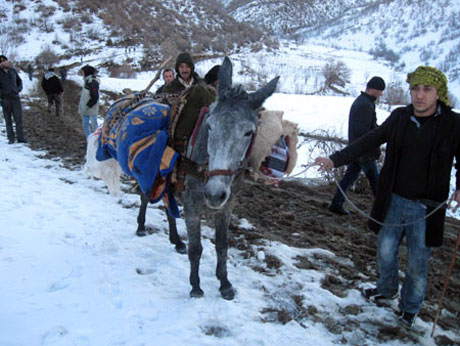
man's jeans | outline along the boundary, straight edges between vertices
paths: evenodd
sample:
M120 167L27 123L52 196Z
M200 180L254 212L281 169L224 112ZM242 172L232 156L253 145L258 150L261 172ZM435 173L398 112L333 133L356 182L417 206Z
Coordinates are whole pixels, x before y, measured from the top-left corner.
M354 162L348 165L345 173L339 185L346 194L348 189L357 179L362 169L370 184L372 191L373 195L375 196L377 189L377 185L379 172L375 159L367 162L362 163ZM336 192L332 200L331 205L338 207L342 206L344 202L345 198L341 191L337 188Z
M88 138L90 134L96 130L98 125L97 122L97 116L88 116L84 115L83 117L82 115L82 122L83 128L86 138Z
M385 220L385 225L381 229L378 236L377 262L379 273L379 278L377 284L378 292L384 296L394 296L398 291L399 286L398 265L398 254L399 246L405 234L406 237L407 249L407 263L405 276L401 290L401 295L400 310L412 313L418 313L425 296L427 281L428 264L431 253L431 248L425 245L426 222L424 218L426 215L426 207L419 202L403 198L396 194L392 194L392 199ZM395 226L399 224L409 224L405 226Z

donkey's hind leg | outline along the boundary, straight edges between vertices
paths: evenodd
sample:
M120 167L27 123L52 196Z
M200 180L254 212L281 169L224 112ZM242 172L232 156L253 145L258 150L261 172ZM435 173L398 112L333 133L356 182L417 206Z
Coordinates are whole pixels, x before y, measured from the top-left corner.
M172 244L175 244L175 248L178 253L183 254L187 253L187 249L185 244L180 238L177 231L177 227L175 218L170 215L169 216L168 210L166 210L167 220L168 218L169 230L169 239Z
M228 228L230 221L231 213L231 209L228 205L233 201L229 201L226 206L215 215L216 239L215 244L217 256L216 276L220 281L221 285L219 289L223 298L227 300L232 300L235 295L235 291L228 279L227 266L228 238Z
M144 236L148 233L147 232L145 228L145 219L147 206L149 201L147 196L146 196L142 193L140 194L141 200L141 205L139 209L139 213L137 218L138 226L136 233L137 236Z

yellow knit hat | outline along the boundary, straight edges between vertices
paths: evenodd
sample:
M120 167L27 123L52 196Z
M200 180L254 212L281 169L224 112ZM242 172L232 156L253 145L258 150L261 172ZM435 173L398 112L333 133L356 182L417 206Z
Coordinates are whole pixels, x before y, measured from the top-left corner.
M407 81L411 88L416 85L422 84L428 86L432 86L436 88L439 98L445 105L450 106L448 99L448 89L447 84L448 82L446 76L442 72L435 68L426 66L419 66L414 72L408 73L406 82Z

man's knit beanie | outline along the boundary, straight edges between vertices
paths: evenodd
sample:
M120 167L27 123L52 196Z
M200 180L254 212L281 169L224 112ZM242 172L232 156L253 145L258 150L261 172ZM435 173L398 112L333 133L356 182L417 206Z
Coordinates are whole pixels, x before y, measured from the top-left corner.
M407 81L411 88L416 85L422 84L426 86L432 86L436 88L439 98L445 105L450 106L448 99L448 89L447 84L448 82L446 76L442 72L435 68L426 66L419 66L414 72L408 73L406 82Z
M95 68L89 65L85 65L82 69L85 77L87 77L87 76L95 74L96 70Z
M2 55L0 55L0 63L4 61L7 61L8 60L6 56Z
M385 84L384 80L381 77L375 76L369 80L367 84L367 88L370 88L382 91L385 89Z
M220 67L220 65L215 65L207 72L204 78L205 83L207 84L211 84L218 80L218 74Z
M191 67L193 73L194 69L194 63L192 57L189 53L185 52L180 54L177 57L175 67L176 72L178 73L179 66L181 63L185 63Z

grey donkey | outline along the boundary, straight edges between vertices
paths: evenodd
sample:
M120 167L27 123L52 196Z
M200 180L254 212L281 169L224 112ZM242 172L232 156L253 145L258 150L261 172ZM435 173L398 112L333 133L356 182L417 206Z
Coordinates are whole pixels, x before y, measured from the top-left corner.
M259 119L256 111L275 90L279 77L274 78L267 85L253 93L248 93L240 86L232 87L232 63L227 56L220 68L217 100L212 104L198 132L194 146L190 150L190 159L198 165L205 167L204 180L198 179L188 174L185 181L185 189L183 196L184 213L188 237L188 255L190 262L190 281L192 288L190 297L202 297L204 293L200 286L199 267L202 251L200 221L205 207L213 211L215 223L215 244L217 255L217 262L216 275L220 282L220 292L223 298L231 300L235 297L235 291L228 279L227 268L228 230L235 194L242 188L244 181L244 173L248 166L248 158L251 144L254 138Z

